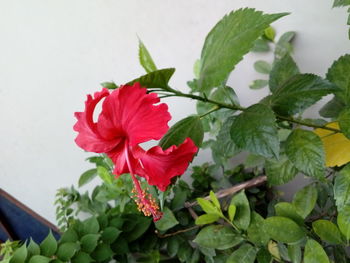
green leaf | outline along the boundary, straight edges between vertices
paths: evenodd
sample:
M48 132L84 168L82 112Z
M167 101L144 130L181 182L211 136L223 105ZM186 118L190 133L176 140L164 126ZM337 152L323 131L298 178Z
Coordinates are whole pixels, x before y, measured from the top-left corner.
M63 233L60 239L60 243L73 242L79 241L78 240L78 235L74 229L70 228L66 230L67 231Z
M220 210L221 210L220 202L219 201L214 192L211 190L210 193L210 199L214 205L214 206Z
M204 227L197 235L194 241L199 245L208 248L212 248L222 250L232 247L237 245L243 241L242 237L235 232L231 227L220 225L209 225L211 226Z
M257 250L256 248L249 244L243 244L243 245L233 252L229 257L226 262L227 263L254 263L256 258Z
M249 85L250 89L260 89L266 87L268 85L268 81L266 80L260 79L256 79L258 80L255 80Z
M350 205L350 165L346 165L341 171L335 178L334 187L334 197L336 201L336 205L338 210L338 212L340 212L346 207Z
M251 49L252 52L266 52L270 50L270 48L267 40L262 38L258 38L254 43L254 45Z
M285 157L287 156L281 156L279 160L267 159L265 163L265 169L269 184L274 185L281 185L286 183L292 180L297 175L298 171L290 160Z
M97 173L102 180L107 184L111 184L113 183L113 179L111 175L108 170L104 167L102 166L98 166L97 169Z
M247 230L247 233L250 241L251 241L258 246L260 245L265 246L268 242L270 238L267 232L266 231L264 218L260 215L254 211L253 211L251 215L251 222Z
M285 217L276 216L265 219L265 224L266 230L272 239L273 239L280 242L287 243L294 243L304 238L305 234L303 230L299 227L299 225L292 220Z
M180 262L189 262L190 258L191 259L193 251L192 250L191 246L186 242L184 245L180 246L178 251L177 256L179 258Z
M151 218L145 217L143 215L138 216L138 215L135 216L131 214L131 215L128 216L128 220L126 221L125 221L124 225L130 224L131 221L135 223L134 227L128 231L124 231L126 232L126 236L125 237L129 243L137 239L145 233L150 226L151 222L152 222ZM126 228L123 228L123 232L125 229Z
M269 85L271 92L273 92L284 83L293 76L299 73L299 71L298 67L291 56L287 53L285 56L275 62L270 72L269 79Z
M40 247L41 254L44 256L51 257L56 252L57 248L57 242L51 231L50 231L47 237L41 242Z
M27 248L29 254L32 255L39 255L40 253L40 248L38 244L34 241L33 240L31 237L30 240L29 244Z
M311 74L298 74L293 76L286 81L280 86L274 90L273 94L269 98L269 102L276 113L286 116L293 115L301 112L321 99L322 97L334 92L337 90L336 86L328 81L321 78L321 77Z
M298 214L304 218L306 218L311 212L314 208L317 201L317 190L315 186L311 184L310 184L299 190L294 196L293 200L293 204Z
M292 263L300 263L302 258L302 254L300 245L288 245L288 255Z
M208 214L214 214L221 215L221 210L216 207L209 201L202 198L197 198L197 201L200 206L203 210L205 212Z
M268 250L264 248L262 248L258 251L257 256L257 262L260 263L272 263L272 257Z
M280 59L286 55L287 54L291 53L293 49L291 43L295 36L295 32L291 31L285 33L281 36L276 44L275 49L275 57L276 59Z
M322 117L327 118L337 118L340 113L345 107L346 106L338 97L334 97L332 100L327 103L321 108L319 112Z
M174 236L170 238L167 244L167 252L170 257L174 257L177 253L179 249L180 245L181 242L182 244L182 240L181 240L176 236Z
M44 256L38 255L34 255L36 256L31 257L29 261L29 263L47 263L51 261L51 258L49 258Z
M248 108L234 119L231 129L231 137L233 141L238 147L249 151L255 154L261 155L268 158L273 157L277 157L279 154L279 140L277 134L276 120L273 112L266 106L262 104L255 104Z
M118 89L119 87L113 82L104 82L100 84L102 85L101 86L108 89Z
M277 203L275 206L276 215L279 216L286 217L293 220L295 222L300 225L304 225L304 221L302 217L298 214L294 205L290 203L284 202L279 202L281 203Z
M329 243L334 244L341 244L342 242L340 231L336 225L330 221L321 219L321 220L314 221L312 224L312 227L315 233L323 240Z
M202 215L197 218L196 217L195 224L197 225L201 225L210 224L215 222L220 218L218 214L205 214L203 215Z
M80 251L72 258L71 262L74 263L89 263L94 261L90 256L90 255L84 252Z
M312 239L308 239L308 240L305 247L304 258L304 263L330 263L330 262L326 253L322 247L319 243Z
M346 54L348 55L341 56L337 61L335 61L329 69L326 76L328 80L337 85L340 89L340 90L335 93L335 96L341 100L344 103L348 105L350 100L350 54Z
M246 230L248 229L250 222L250 209L249 202L245 194L244 190L234 195L230 203L236 206L236 213L233 221L235 225L241 229Z
M268 62L261 60L259 60L254 63L254 68L258 73L265 74L269 74L271 70L272 67L271 66Z
M162 218L156 222L155 223L156 228L161 231L165 231L173 227L179 223L173 213L168 207L164 207L163 214Z
M57 256L60 260L65 261L67 261L71 259L74 255L78 249L79 248L77 244L72 242L67 242L69 243L64 243L62 244L58 247Z
M97 246L97 247L93 252L91 255L91 257L97 261L101 262L109 259L113 256L114 252L111 249L109 245L102 243Z
M109 226L111 227L106 227L103 231L101 235L101 240L105 243L110 244L114 242L119 236L122 231L114 227L113 227Z
M231 222L232 222L236 213L237 208L234 204L230 204L228 210L229 218Z
M82 252L83 251L87 253L91 253L96 247L98 243L100 236L99 234L87 234L83 236L80 241L81 245Z
M198 79L199 90L208 93L213 87L217 87L225 82L229 74L234 68L237 63L242 60L243 56L253 47L254 43L262 34L269 24L281 17L286 15L286 13L280 14L265 15L261 12L246 8L232 12L219 21L207 36L201 53L201 62L202 62L199 80Z
M141 40L139 38L139 61L140 63L147 73L149 73L157 70L156 66L152 58L147 49Z
M341 232L345 237L348 241L350 238L350 207L348 206L338 213L337 219L337 223L339 228Z
M199 147L201 146L203 140L204 134L202 123L199 116L193 115L181 120L172 126L168 131L163 137L159 143L162 149L167 149L173 145L179 145L184 142L187 137L191 138L195 144Z
M93 168L95 169L91 169L85 172L81 175L79 179L78 186L80 187L88 183L94 179L97 175L97 169Z
M350 0L334 0L333 7L338 7L350 5Z
M86 234L97 234L100 228L99 226L98 219L97 221L96 217L92 217L82 222L83 226L83 233Z
M28 252L27 248L25 244L22 245L22 246L16 249L12 256L11 260L8 262L13 263L24 263L27 256Z
M310 131L299 129L295 129L288 137L286 141L286 153L289 159L294 165L298 169L303 172L307 175L320 179L324 178L325 174L325 154L322 141L319 136L314 133Z
M343 110L340 114L338 118L339 124L339 126L343 134L349 139L350 139L350 108L346 108L348 109Z
M131 85L135 83L136 82L140 82L141 86L145 87L149 89L155 89L160 88L158 89L168 90L168 83L173 74L174 74L175 70L174 68L165 68L167 69L162 69L154 71L140 77L126 84Z
M263 36L267 39L273 42L275 37L276 33L273 27L270 26L264 30L264 34Z

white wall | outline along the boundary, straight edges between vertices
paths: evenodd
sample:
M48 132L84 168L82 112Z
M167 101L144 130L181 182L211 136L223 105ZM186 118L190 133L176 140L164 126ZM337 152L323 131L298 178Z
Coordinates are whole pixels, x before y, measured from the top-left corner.
M331 0L195 0L138 0L0 0L0 6L0 181L0 187L4 189L48 219L54 221L54 197L56 189L76 183L81 173L90 166L83 160L89 155L76 146L73 141L76 135L72 129L74 123L73 112L82 110L86 94L98 90L100 82L113 80L117 83L124 83L144 73L137 60L137 34L145 43L160 68L173 66L178 69L171 83L173 87L186 91L186 81L192 78L192 65L199 55L206 34L223 15L234 9L247 6L268 12L293 12L288 16L273 24L279 33L294 29L298 34L295 44L295 58L304 72L312 72L323 75L332 61L349 50L346 21L346 9L331 9ZM248 84L257 76L251 65L257 58L250 55L239 66L228 82L240 96L243 105L248 105L258 100L266 91L249 91ZM194 103L187 100L169 99L170 110L175 121L194 111ZM200 159L205 160L209 156L203 155Z

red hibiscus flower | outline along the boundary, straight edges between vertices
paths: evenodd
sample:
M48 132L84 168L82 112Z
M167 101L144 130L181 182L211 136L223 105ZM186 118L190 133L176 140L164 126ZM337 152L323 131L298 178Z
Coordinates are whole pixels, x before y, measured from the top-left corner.
M75 140L78 146L87 151L99 153L106 153L112 160L115 165L113 173L117 176L124 173L130 173L134 182L136 199L139 210L148 216L152 215L155 221L161 219L161 213L158 206L153 197L141 188L140 184L135 175L144 177L150 185L155 185L163 192L171 182L171 178L178 176L184 173L198 149L189 137L179 146L172 146L165 150L158 146L153 147L145 152L138 144L152 140L159 140L169 129L167 122L171 119L166 103L158 104L160 100L155 92L147 94L146 88L142 88L138 82L131 86L125 85L111 92L106 89L95 93L93 97L89 94L85 103L85 112L75 112L77 121L73 129L79 133ZM93 119L95 107L104 98L101 111L96 123Z

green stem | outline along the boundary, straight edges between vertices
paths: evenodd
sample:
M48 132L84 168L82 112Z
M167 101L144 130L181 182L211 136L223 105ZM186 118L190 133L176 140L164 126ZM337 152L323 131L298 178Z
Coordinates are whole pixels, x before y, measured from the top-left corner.
M212 108L212 109L205 113L199 116L200 120L201 119L210 114L213 112L217 111L217 110L221 109L221 107L217 105Z

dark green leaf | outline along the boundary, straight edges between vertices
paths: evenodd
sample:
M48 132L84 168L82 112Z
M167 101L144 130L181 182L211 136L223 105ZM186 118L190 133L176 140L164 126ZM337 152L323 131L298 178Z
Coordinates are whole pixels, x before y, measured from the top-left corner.
M168 207L164 207L163 211L163 215L161 219L156 222L155 223L156 228L161 231L165 231L173 227L179 223L175 217L173 213Z
M318 76L311 74L297 74L290 78L280 86L274 90L274 93L269 97L271 106L276 113L286 116L293 115L301 112L318 101L324 96L331 93L335 92L337 89L335 85L326 80L325 80Z
M80 241L81 245L82 252L83 251L87 253L91 253L96 247L98 243L100 236L99 234L87 234L82 237Z
M266 80L260 79L256 79L258 80L255 80L249 85L250 89L260 89L266 87L268 85L268 81Z
M44 256L38 255L34 255L36 256L31 257L29 261L29 263L47 263L51 261L51 258L49 258Z
M163 137L159 143L160 146L164 149L166 149L173 145L179 145L184 142L186 138L190 137L199 148L202 143L204 134L202 123L199 116L193 115L181 120L171 127L168 131Z
M265 74L269 74L271 70L271 66L268 62L261 60L259 60L254 63L254 68L258 73Z
M114 254L109 245L102 243L98 245L91 255L92 258L100 262L103 261L110 259L113 255Z
M61 237L60 242L60 243L73 242L79 241L78 240L78 235L74 229L72 228L68 228L66 232L65 231Z
M57 248L57 242L54 236L53 236L51 231L50 231L47 237L41 242L40 247L41 254L44 256L50 257L56 252Z
M132 214L127 217L129 217L125 224L130 224L130 221L136 222L133 228L128 231L125 232L127 232L125 238L126 236L127 241L129 242L133 241L137 239L143 234L145 233L150 226L151 222L152 222L151 218L146 217L142 216L133 216Z
M202 229L197 235L194 241L199 245L208 248L213 248L223 250L237 245L243 241L242 237L237 234L231 227L220 225L211 225Z
M90 255L84 252L80 251L72 258L71 262L74 263L89 263L94 261L90 256Z
M299 190L294 196L293 200L293 204L295 208L297 213L304 218L306 218L311 212L314 208L317 201L317 190L315 186L311 184L310 184Z
M290 181L297 175L298 171L291 162L291 161L284 156L279 159L280 160L276 160L270 159L266 160L265 165L266 174L268 179L269 184L274 185L281 185L286 183Z
M233 220L233 223L241 229L246 230L248 229L250 222L250 209L249 202L246 196L244 191L241 191L233 196L233 197L230 203L236 206L236 211L235 216Z
M114 227L106 227L103 231L101 235L101 238L104 243L110 244L114 242L119 236L122 231Z
M319 243L312 239L309 239L306 244L305 248L304 257L304 263L329 263L329 261L328 257L326 253L322 247Z
M40 253L40 248L38 244L34 241L33 240L31 237L30 240L29 244L27 248L29 254L32 255L39 255Z
M210 94L209 98L214 101L229 105L239 105L239 100L235 92L231 87L227 86L223 86L216 88L212 94ZM235 111L231 110L230 110L231 114Z
M288 54L285 55L285 56L275 62L270 72L269 81L269 86L271 91L273 92L285 82L293 76L299 73L299 70L297 66L292 57Z
M60 260L65 261L67 261L71 259L79 248L77 244L72 242L67 242L69 243L64 243L62 244L58 247L57 256Z
M300 263L302 258L302 254L300 245L288 245L288 254L290 259L292 263Z
M203 215L202 215L197 218L196 217L195 224L197 225L201 225L214 223L215 222L220 218L218 214L205 214Z
M327 118L337 118L341 111L344 109L345 105L338 97L334 97L332 100L327 103L321 108L319 112L322 117Z
M178 251L177 256L179 258L180 262L189 262L190 258L191 260L192 252L193 252L191 247L187 242L180 246Z
M350 5L350 0L334 0L333 7L338 7Z
M321 219L321 220L314 221L312 224L312 227L315 233L323 240L329 243L334 244L341 244L342 242L341 235L339 230L337 226L330 221Z
M88 183L94 179L97 175L97 169L93 168L95 169L91 169L85 172L80 176L78 186L80 187Z
M279 154L279 140L277 135L276 120L273 112L266 106L262 104L256 104L248 108L234 119L231 129L231 138L238 147L249 151L252 153L264 156L268 158L271 157L277 157Z
M350 207L348 206L344 208L343 209L342 211L338 213L337 219L337 223L339 228L341 232L345 237L348 241L350 238Z
M270 238L267 232L266 231L263 217L257 213L253 211L251 215L251 222L247 230L247 233L250 241L259 246L259 245L263 245L263 246L267 244Z
M97 234L100 228L99 226L98 219L97 221L96 217L92 217L88 219L87 219L81 223L83 223L83 233L86 234Z
M279 202L281 203L277 203L275 206L276 215L279 216L286 217L293 220L295 222L300 225L304 225L304 221L302 217L298 214L294 205L290 203L286 202Z
M268 250L264 248L262 248L258 251L257 255L257 259L258 263L272 263L272 257Z
M24 263L27 256L28 252L27 248L25 244L22 245L22 246L16 249L12 256L11 260L8 262L13 263Z
M340 114L338 118L339 124L339 126L343 134L349 139L350 139L350 108L346 108L348 109L343 110Z
M350 165L346 165L341 171L335 178L334 187L334 197L336 201L336 205L338 210L338 212L340 212L346 207L350 205Z
M262 34L269 24L281 17L286 15L285 13L281 14L266 15L261 12L246 8L235 11L227 15L215 25L206 38L201 55L201 60L202 64L198 83L200 91L208 93L211 89L211 88L220 86L224 82L225 82L229 74L234 68L237 63L242 60L243 56L253 47L254 43Z
M305 234L303 230L292 220L285 217L276 216L265 219L265 224L266 230L272 239L273 239L280 242L287 243L293 243L298 241L305 237Z
M179 237L174 236L170 238L167 244L167 250L168 254L170 257L174 257L177 253L181 243L183 242L178 238Z
M117 255L122 255L129 252L128 242L123 238L120 235L119 237L111 246L112 251Z
M319 136L314 133L310 131L300 129L296 129L291 133L287 139L285 147L286 147L286 153L288 157L297 169L303 172L307 175L320 179L324 178L325 174L325 155L324 151L323 144Z
M276 44L275 51L275 57L276 59L280 59L286 55L286 54L291 53L293 49L291 43L293 39L295 36L295 32L291 31L285 33L281 36Z
M175 70L174 68L165 68L167 69L162 69L151 72L136 79L126 84L130 85L135 84L133 83L138 82L143 86L149 89L155 89L160 88L158 89L168 90L168 83L173 74L174 74Z
M243 245L233 252L229 257L226 262L227 263L254 263L255 261L256 256L257 252L257 248L256 248L249 244L243 244Z
M147 73L149 73L157 70L157 69L154 62L147 49L141 40L139 40L139 61L140 63Z

